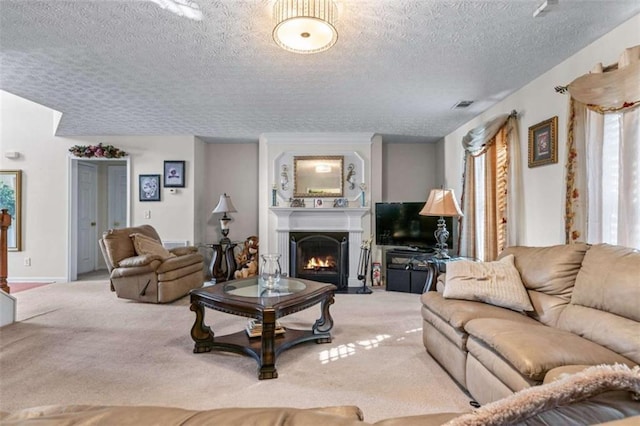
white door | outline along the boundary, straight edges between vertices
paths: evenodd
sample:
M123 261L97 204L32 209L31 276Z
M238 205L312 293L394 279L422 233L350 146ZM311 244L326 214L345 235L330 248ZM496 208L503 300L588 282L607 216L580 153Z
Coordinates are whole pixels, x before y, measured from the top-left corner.
M97 166L85 163L78 163L78 170L78 246L77 244L78 252L77 273L80 274L96 270L96 254L98 241L97 234Z
M126 220L127 220L126 210L127 206L127 187L128 187L126 166L108 166L108 196L107 200L108 210L108 219L107 228L121 228L127 226Z

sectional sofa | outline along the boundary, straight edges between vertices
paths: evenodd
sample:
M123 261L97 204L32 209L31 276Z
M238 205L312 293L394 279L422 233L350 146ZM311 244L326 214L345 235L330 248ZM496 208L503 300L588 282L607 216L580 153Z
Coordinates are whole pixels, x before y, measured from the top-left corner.
M640 364L640 253L634 249L604 244L594 245L575 244L547 247L510 247L501 254L500 259L513 254L519 276L531 302L532 310L521 312L481 301L457 299L445 296L448 276L440 276L438 290L422 294L423 341L426 349L445 369L479 403L484 404L503 398L513 393L542 383L548 374L558 368L575 368L603 364L623 364L631 367Z

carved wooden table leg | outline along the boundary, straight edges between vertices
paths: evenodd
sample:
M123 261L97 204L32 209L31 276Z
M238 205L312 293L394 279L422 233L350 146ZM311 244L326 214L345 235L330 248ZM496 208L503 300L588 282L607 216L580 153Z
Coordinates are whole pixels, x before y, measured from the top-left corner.
M265 310L263 314L261 342L261 352L259 374L258 376L260 380L267 379L273 379L278 377L277 369L275 367L275 322L276 324L275 313L273 310Z
M0 289L10 294L10 289L7 281L8 273L7 269L8 259L7 253L8 249L8 236L7 238L8 229L11 224L11 217L7 209L2 209L0 212L0 279Z
M191 330L191 336L195 343L194 348L194 353L210 352L214 342L214 333L210 328L204 324L204 308L196 302L191 302L190 310L195 312L196 318Z
M319 334L328 333L332 329L333 325L333 320L331 316L329 308L334 302L334 297L332 294L321 302L321 316L314 324L312 328L314 334ZM317 339L315 343L329 343L333 340L329 337L327 338Z

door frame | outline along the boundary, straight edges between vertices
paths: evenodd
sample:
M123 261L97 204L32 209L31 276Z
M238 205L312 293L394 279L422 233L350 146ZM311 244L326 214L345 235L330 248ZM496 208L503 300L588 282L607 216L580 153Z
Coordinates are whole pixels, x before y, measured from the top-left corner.
M67 243L67 266L66 281L77 281L77 224L78 216L77 212L78 206L78 164L80 161L85 162L106 162L113 161L126 162L127 185L126 226L131 223L131 194L132 190L131 185L131 162L129 156L115 159L99 158L86 158L68 157L68 191L67 232L68 236Z

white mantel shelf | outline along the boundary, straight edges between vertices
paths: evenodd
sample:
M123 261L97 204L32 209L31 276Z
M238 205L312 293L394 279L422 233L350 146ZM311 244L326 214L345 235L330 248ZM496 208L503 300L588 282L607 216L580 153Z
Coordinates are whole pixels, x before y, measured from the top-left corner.
M289 233L301 231L314 232L349 232L349 286L356 286L360 285L357 279L358 258L362 241L363 226L362 221L363 217L370 213L370 207L334 208L276 207L268 208L277 218L276 228L278 253L289 253ZM283 272L289 273L289 256L283 256Z

